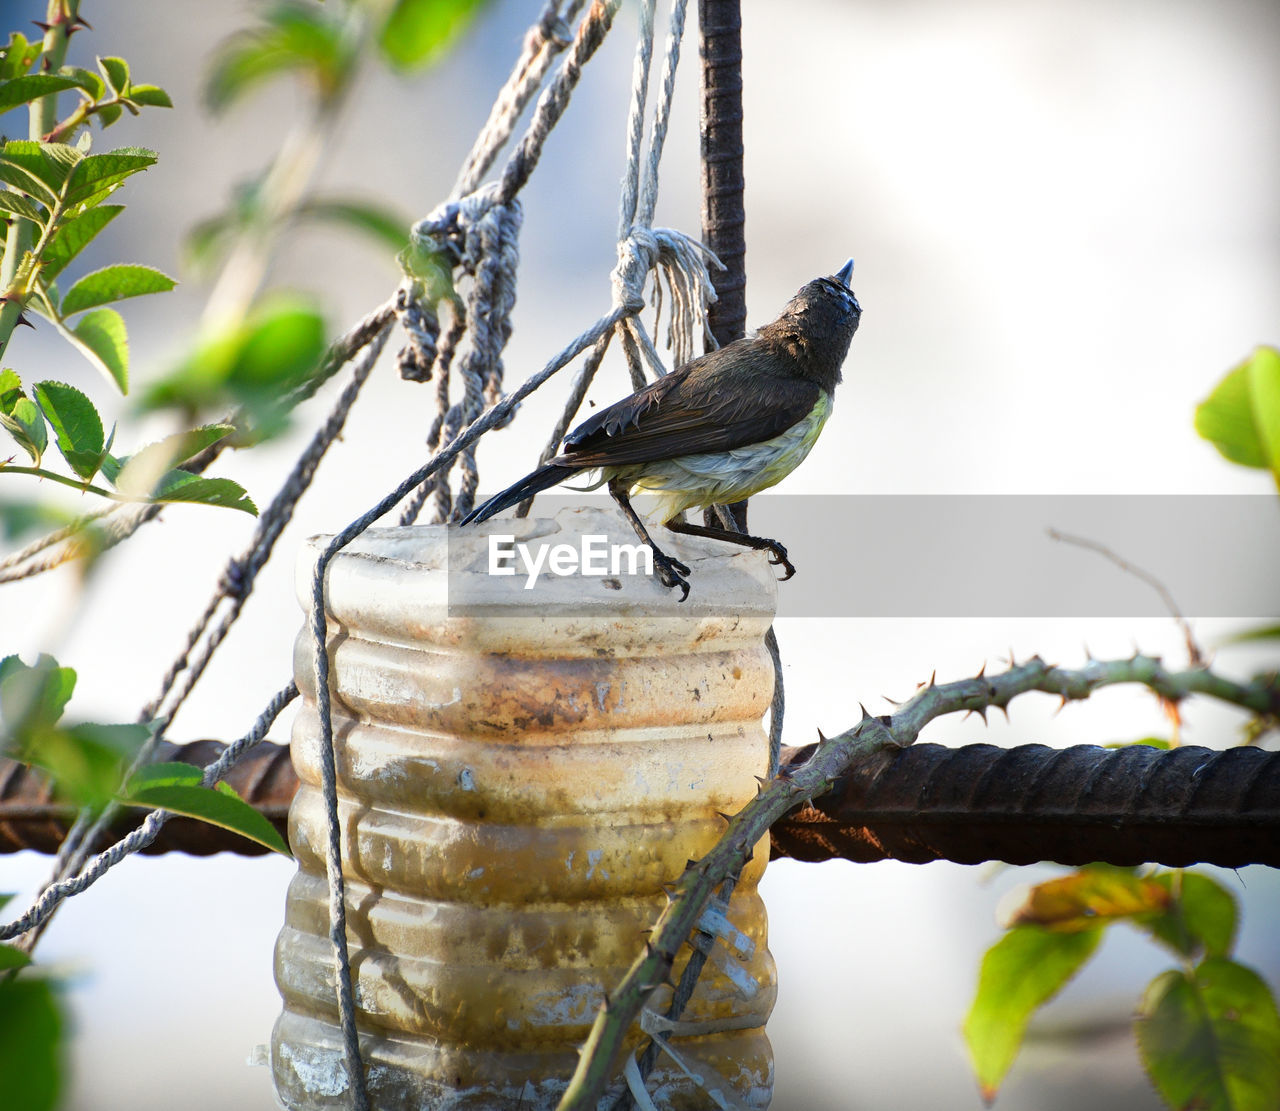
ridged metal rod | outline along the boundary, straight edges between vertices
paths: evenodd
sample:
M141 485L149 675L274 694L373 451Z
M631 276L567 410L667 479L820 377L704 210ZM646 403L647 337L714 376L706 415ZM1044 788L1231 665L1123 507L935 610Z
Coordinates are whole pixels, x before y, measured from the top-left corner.
M897 753L886 753L851 775L831 793L801 807L773 827L773 854L807 861L895 859L918 864L943 859L971 865L994 859L1017 865L1047 860L1070 865L1101 861L1122 865L1152 862L1180 866L1199 862L1235 868L1250 863L1280 866L1280 754L1250 747L1219 751L1191 746L1166 752L1141 745L1117 750L1086 746L1058 749L1033 744L1007 749L981 744L955 748L919 743ZM74 812L52 799L47 779L11 761L0 761L0 852L55 852ZM288 808L297 784L286 747L266 744L253 751L228 777L232 785L284 833ZM147 852L262 854L266 849L220 828L185 819L174 819ZM222 746L210 740L183 746L166 746L162 758L202 765L215 758ZM811 749L784 749L783 769L802 763ZM141 820L141 812L125 814L112 834L117 837Z

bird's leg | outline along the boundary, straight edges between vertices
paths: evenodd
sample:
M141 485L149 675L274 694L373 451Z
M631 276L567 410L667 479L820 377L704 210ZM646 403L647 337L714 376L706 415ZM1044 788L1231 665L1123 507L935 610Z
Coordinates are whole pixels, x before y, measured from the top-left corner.
M696 525L685 522L681 517L677 516L664 523L664 527L673 532L710 538L741 545L750 548L769 552L771 564L782 566L785 570L783 582L795 574L795 568L789 560L786 548L777 541L723 528Z
M667 555L658 548L648 533L643 523L630 504L628 494L629 484L622 479L614 479L609 482L608 487L610 493L637 534L653 553L655 569L663 584L669 588L679 586L682 591L681 602L688 598L690 586L684 576L690 573L689 567Z

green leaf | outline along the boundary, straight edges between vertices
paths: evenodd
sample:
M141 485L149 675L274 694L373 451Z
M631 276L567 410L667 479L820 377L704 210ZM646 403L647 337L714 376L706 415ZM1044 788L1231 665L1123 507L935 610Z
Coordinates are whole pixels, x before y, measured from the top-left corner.
M1195 421L1196 431L1215 446L1225 458L1242 465L1272 470L1280 482L1280 350L1262 345L1247 359L1228 373L1209 397L1197 407Z
M1144 924L1154 936L1180 956L1197 957L1203 954L1213 957L1227 955L1233 946L1238 916L1236 901L1228 890L1208 876L1195 872L1174 872L1160 873L1153 879L1170 893L1169 907L1164 914Z
M0 190L0 209L7 211L26 218L32 221L42 228L44 227L46 216L36 204L27 197L19 193L8 190Z
M201 477L179 469L168 472L158 484L152 496L156 501L194 503L236 509L257 517L257 507L242 486L230 479Z
M19 32L11 32L9 41L0 51L0 79L9 80L25 74L42 52L42 45L40 41L31 43Z
M4 145L3 162L7 165L20 168L42 184L52 197L59 195L76 164L84 157L76 148L65 144L26 140L10 140Z
M10 369L0 370L0 423L20 446L32 459L34 465L39 466L42 455L47 445L47 433L45 421L37 406L23 393L18 375Z
M160 86L145 84L132 85L128 97L136 104L147 106L173 108L172 101L168 93Z
M234 426L227 424L211 425L172 435L158 442L145 447L126 460L121 460L123 467L112 480L120 491L131 496L146 498L152 496L165 485L169 474L175 467L233 432Z
M1118 749L1136 746L1145 746L1168 751L1172 746L1170 740L1153 736L1149 736L1130 741L1119 741L1106 743L1102 747L1110 749Z
M483 0L397 0L379 36L379 47L389 63L404 70L421 68L436 60L469 23L482 5Z
M266 25L234 36L222 46L215 57L206 87L206 99L212 110L221 111L255 87L266 81L287 73L301 73L309 78L322 96L330 95L343 85L349 75L354 57L351 44L337 19L319 7L295 3L278 3L265 14Z
M90 308L129 297L171 290L177 283L157 269L137 264L116 264L101 269L83 277L68 290L62 299L59 312L65 317Z
M127 805L161 809L210 823L235 832L286 856L291 856L288 846L273 825L259 812L243 800L225 783L220 783L217 789L200 786L201 770L188 765L168 765L160 764L141 769L133 776L119 800Z
M1280 639L1280 624L1275 625L1261 626L1249 629L1226 638L1223 642L1227 644L1236 643L1245 643L1253 641Z
M51 209L58 203L61 182L56 188L51 188L31 166L31 159L23 150L11 151L24 145L38 146L38 144L28 144L24 141L15 140L5 144L3 153L0 157L0 180L29 195Z
M124 319L113 309L103 308L85 314L67 334L89 359L107 374L123 393L128 392L128 377L129 355L127 331Z
M41 279L47 281L61 273L65 266L83 250L103 228L124 210L123 205L101 205L90 209L73 218L62 221L42 253Z
M1012 929L984 955L975 999L963 1028L984 1100L991 1101L1016 1057L1032 1013L1056 994L1085 963L1097 947L1103 930L1096 928L1072 932L1055 932L1032 926L1020 926Z
M95 114L103 130L119 120L123 114L123 107L118 104L106 104Z
M86 92L95 103L104 97L106 90L106 85L101 76L89 70L74 66L64 66L59 71L60 75L73 82L75 86Z
M0 979L0 1076L4 1077L5 1105L25 1111L53 1111L59 1104L65 1070L62 1059L63 1019L53 987L47 980L27 976L14 979Z
M298 218L335 223L367 234L379 243L395 252L403 250L409 242L409 220L378 204L353 199L334 199L330 200L313 200L300 205L297 214Z
M82 204L92 199L94 195L116 185L128 177L155 164L158 157L154 151L136 147L126 147L107 152L82 156L67 184L66 201L67 205Z
M77 675L73 669L60 667L52 656L40 654L35 665L27 665L15 654L0 660L0 718L4 723L7 735L22 747L27 743L28 735L52 728L60 718L74 690Z
M15 541L35 531L48 531L68 526L78 521L75 516L44 502L28 501L0 501L0 537L7 541Z
M74 387L61 383L47 381L35 385L34 392L41 409L56 435L58 448L73 471L86 481L98 471L105 450L103 426L99 414L88 397Z
M130 71L128 63L122 58L109 56L107 57L98 57L97 61L99 68L113 91L119 95L127 95L130 84Z
M1154 979L1143 995L1135 1028L1142 1062L1159 1094L1171 1107L1210 1111L1272 1111L1280 1105L1280 1016L1267 985L1251 970L1225 958L1209 957L1191 972L1175 968Z
M44 452L47 446L47 432L44 419L37 405L26 397L20 397L9 412L0 413L0 423L32 460L34 466L39 466Z
M0 944L0 972L25 967L31 963L31 958L23 951L13 946L6 944Z
M1170 901L1169 890L1154 879L1138 875L1131 870L1100 864L1087 866L1067 875L1035 885L1029 889L1018 906L1006 914L1010 925L1035 925L1062 932L1073 932L1092 928L1109 920L1141 917L1164 913Z
M49 74L31 74L0 82L0 114L17 106L76 86L76 82L64 76Z

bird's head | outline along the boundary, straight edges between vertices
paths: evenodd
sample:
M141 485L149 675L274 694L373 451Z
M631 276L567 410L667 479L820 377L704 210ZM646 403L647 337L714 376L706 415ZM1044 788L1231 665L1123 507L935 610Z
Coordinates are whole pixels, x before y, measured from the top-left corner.
M806 370L830 391L841 379L841 368L860 320L861 308L850 286L854 263L851 258L834 276L816 278L802 287L786 306L778 320L768 327L785 332L794 340L798 340L805 352Z

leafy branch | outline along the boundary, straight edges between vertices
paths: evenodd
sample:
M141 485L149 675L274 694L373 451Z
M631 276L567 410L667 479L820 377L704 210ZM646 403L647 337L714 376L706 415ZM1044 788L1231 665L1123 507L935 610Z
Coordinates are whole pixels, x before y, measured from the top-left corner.
M1078 670L1055 667L1035 657L1000 674L938 684L935 676L893 714L874 718L864 710L862 720L840 735L821 739L811 758L800 768L762 784L758 796L732 818L719 842L706 856L690 865L668 893L669 900L642 952L599 1011L558 1111L594 1108L617 1071L630 1028L653 993L670 979L677 955L697 926L717 890L740 871L772 824L796 806L827 791L854 766L881 750L911 746L929 722L957 711L984 714L993 708L1005 711L1013 698L1035 691L1056 695L1065 702L1085 700L1102 687L1139 683L1174 704L1197 693L1264 715L1280 714L1280 678L1264 675L1244 684L1199 667L1178 671L1168 670L1158 658L1136 654L1127 660L1091 660Z

